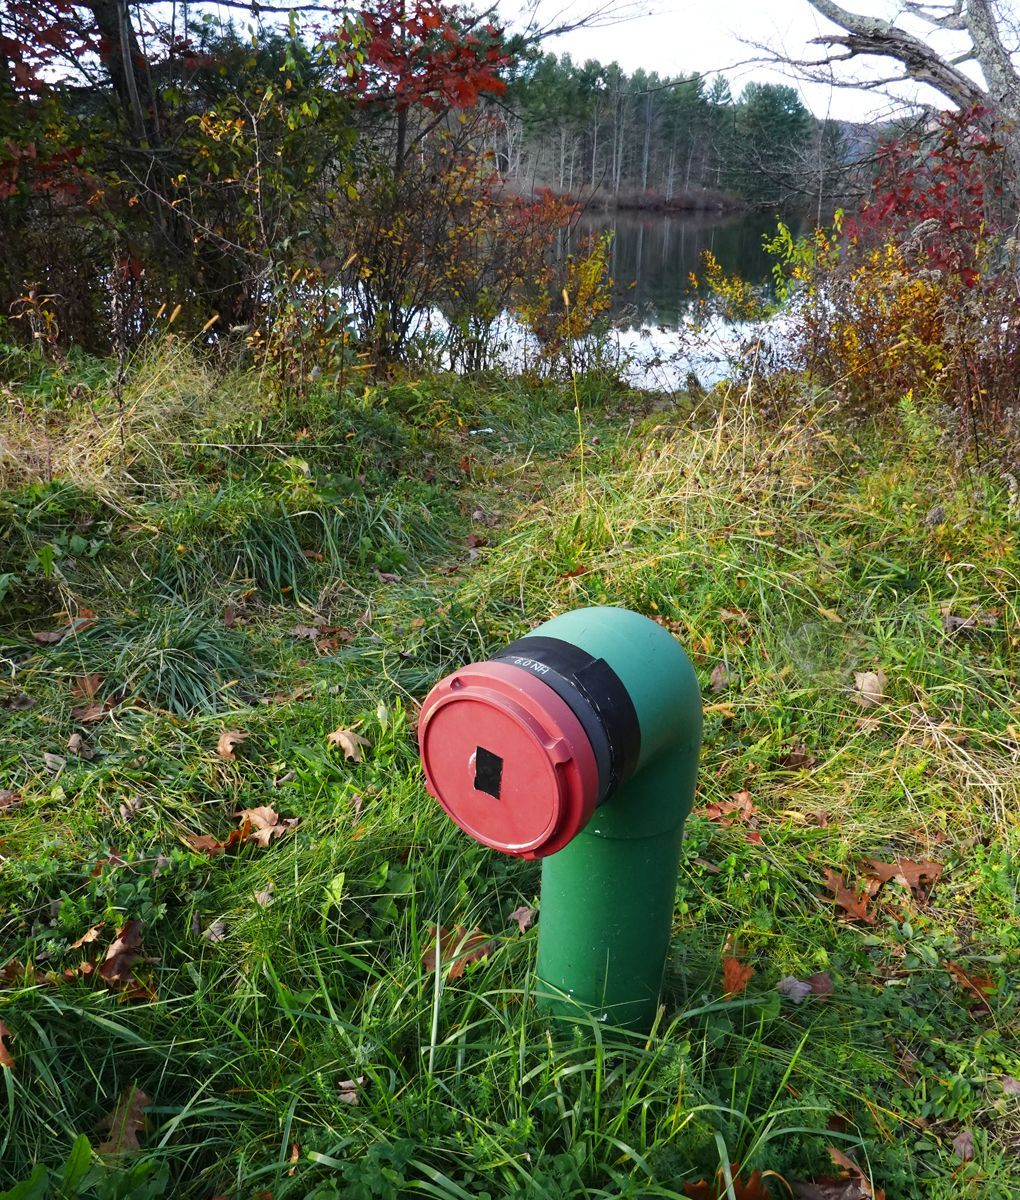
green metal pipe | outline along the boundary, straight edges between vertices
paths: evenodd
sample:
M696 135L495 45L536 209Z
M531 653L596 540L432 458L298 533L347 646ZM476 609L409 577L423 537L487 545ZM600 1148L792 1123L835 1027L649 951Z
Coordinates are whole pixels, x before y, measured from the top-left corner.
M577 1016L635 1030L648 1030L655 1018L670 939L683 826L693 802L702 726L702 705L696 674L686 654L671 635L652 620L618 607L580 609L557 617L528 634L565 640L606 662L619 678L634 704L642 737L635 774L597 810L587 825L565 848L543 859L541 911L537 970L539 1003L546 1012L559 1017Z

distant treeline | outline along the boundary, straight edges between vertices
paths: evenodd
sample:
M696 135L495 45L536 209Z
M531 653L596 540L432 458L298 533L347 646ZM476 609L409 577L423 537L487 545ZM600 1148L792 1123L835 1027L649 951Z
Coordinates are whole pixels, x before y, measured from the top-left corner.
M584 194L596 191L602 202L622 207L714 208L735 204L821 206L846 192L855 166L869 157L879 134L876 127L813 117L792 86L749 82L736 98L724 77L664 77L639 70L628 76L616 63L606 66L592 60L577 66L568 55L548 55L525 60L517 69L494 119L493 148L502 174L523 187L547 186L561 193Z

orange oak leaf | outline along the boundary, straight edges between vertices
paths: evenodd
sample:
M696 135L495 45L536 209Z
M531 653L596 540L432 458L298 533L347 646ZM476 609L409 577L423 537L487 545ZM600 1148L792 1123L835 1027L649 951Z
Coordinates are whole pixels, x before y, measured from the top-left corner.
M841 874L826 868L825 873L825 885L833 894L837 905L852 919L874 924L875 918L867 911L868 899L866 895L858 896L848 888Z
M754 974L753 966L741 963L736 957L728 956L722 959L723 975L723 994L727 997L734 997L743 993Z
M16 1061L5 1044L5 1039L11 1035L11 1030L0 1020L0 1067L9 1069L13 1069Z
M450 963L448 974L449 980L456 980L463 975L468 964L483 959L490 954L492 947L486 935L477 929L468 933L464 927L459 925L451 930L441 926L438 931L438 956L437 951L437 929L430 926L427 948L421 960L427 971L435 971L440 963Z

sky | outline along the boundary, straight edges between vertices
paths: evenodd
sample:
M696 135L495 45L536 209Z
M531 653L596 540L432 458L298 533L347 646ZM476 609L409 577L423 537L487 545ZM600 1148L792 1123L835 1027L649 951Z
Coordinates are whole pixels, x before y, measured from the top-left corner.
M760 65L733 66L749 58L763 57L765 52L746 43L752 42L795 58L814 58L820 48L808 46L811 39L833 28L804 0L640 0L632 7L642 15L598 28L577 30L544 43L548 52L571 55L579 63L592 58L604 63L615 61L628 73L640 67L664 75L723 72L736 95L749 80L793 85L815 116L851 120L867 120L889 116L893 109L887 96L806 82L792 73ZM843 0L846 7L877 15L894 16L903 6L883 0ZM561 11L585 12L584 0L541 1L539 13L548 23ZM879 59L860 59L857 69L865 77L875 78L883 66ZM911 86L899 88L900 96L934 100L932 92ZM502 0L501 9L504 19L511 22L520 12L520 4ZM589 11L599 0L588 0Z

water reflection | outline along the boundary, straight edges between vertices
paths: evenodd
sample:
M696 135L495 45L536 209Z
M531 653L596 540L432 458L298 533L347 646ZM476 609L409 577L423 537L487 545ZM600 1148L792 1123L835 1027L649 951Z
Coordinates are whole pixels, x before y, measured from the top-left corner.
M777 217L755 213L724 217L713 214L672 215L623 213L582 217L572 234L573 250L584 235L613 231L611 269L614 281L614 319L620 328L635 330L646 326L678 326L691 308L693 297L689 274L701 272L703 252L710 250L726 272L736 272L752 283L769 283L771 262L763 248L763 239L775 233ZM797 234L797 221L784 218Z

